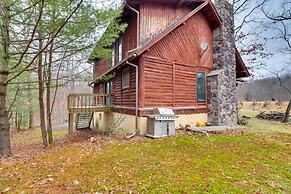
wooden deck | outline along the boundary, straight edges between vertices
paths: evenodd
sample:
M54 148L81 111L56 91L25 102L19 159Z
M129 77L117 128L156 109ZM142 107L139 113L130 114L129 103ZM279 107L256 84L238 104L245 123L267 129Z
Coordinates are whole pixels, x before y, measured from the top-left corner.
M71 113L92 113L102 111L107 108L110 108L112 105L112 95L110 94L70 94L67 99L68 103L67 108L68 106L68 112Z
M112 107L112 95L110 94L70 94L67 99L67 107L69 115L68 120L68 125L69 123L68 130L69 138L72 139L73 128L74 118L76 123L79 121L79 115L83 113L92 113L92 116L94 112L101 112L108 109Z

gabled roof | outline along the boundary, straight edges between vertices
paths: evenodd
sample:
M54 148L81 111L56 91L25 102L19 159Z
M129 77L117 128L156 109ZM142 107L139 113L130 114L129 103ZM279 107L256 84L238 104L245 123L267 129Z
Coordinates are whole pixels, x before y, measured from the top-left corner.
M179 20L178 20L171 24L164 30L148 41L146 43L135 49L130 53L129 53L127 57L121 61L121 62L110 69L102 75L101 76L105 75L119 68L123 65L128 61L130 61L136 58L142 54L174 30L185 23L186 21L194 15L199 12L202 12L206 17L209 21L213 29L214 29L222 25L222 21L213 4L210 0L179 0L182 2L187 2L191 1L202 2L201 4L188 14ZM249 77L250 75L239 53L236 48L236 51L237 67L243 70L239 76L242 77Z
M192 5L196 3L199 3L207 1L205 0L155 0L158 1L160 3L169 3L176 4L176 6L185 6ZM131 6L135 6L138 7L139 3L143 0L125 0L125 2Z

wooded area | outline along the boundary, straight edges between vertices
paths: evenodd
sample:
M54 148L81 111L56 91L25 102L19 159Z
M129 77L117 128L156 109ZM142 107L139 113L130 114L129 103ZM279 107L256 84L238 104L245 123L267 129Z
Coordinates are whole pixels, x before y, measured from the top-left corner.
M38 0L13 1L9 0L4 0L0 2L1 12L1 43L0 90L0 154L11 154L10 141L10 123L14 121L16 130L26 126L31 127L32 117L33 112L39 112L40 122L44 146L51 144L53 140L52 131L52 113L54 108L57 93L59 87L64 87L73 80L92 80L91 66L86 65L90 51L102 33L102 29L106 28L110 23L116 23L114 27L118 29L117 19L120 12L120 5L114 2L100 1L93 2L80 0L75 0L71 1L65 0L58 1ZM103 50L98 50L98 52L106 52ZM110 35L114 37L115 32Z

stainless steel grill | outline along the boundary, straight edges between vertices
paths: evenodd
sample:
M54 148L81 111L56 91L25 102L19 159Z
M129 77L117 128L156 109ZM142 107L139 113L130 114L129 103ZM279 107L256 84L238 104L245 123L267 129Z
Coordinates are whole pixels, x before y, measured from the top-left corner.
M158 113L156 115L150 116L148 118L147 128L147 132L146 136L149 137L154 138L158 138L170 136L174 136L176 132L175 131L175 123L176 117L174 111L171 109L158 108L156 112Z

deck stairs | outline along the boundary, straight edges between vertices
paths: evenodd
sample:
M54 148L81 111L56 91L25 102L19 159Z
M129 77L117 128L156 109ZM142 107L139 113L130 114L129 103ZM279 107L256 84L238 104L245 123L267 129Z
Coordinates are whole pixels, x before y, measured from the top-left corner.
M90 129L92 120L93 118L93 114L95 113L78 113L76 116L76 130Z
M86 129L90 129L93 118L94 113L97 112L102 112L109 109L113 107L112 102L112 94L70 94L67 99L68 119L68 134L70 139L73 139L74 121L75 119L75 129L78 130Z

